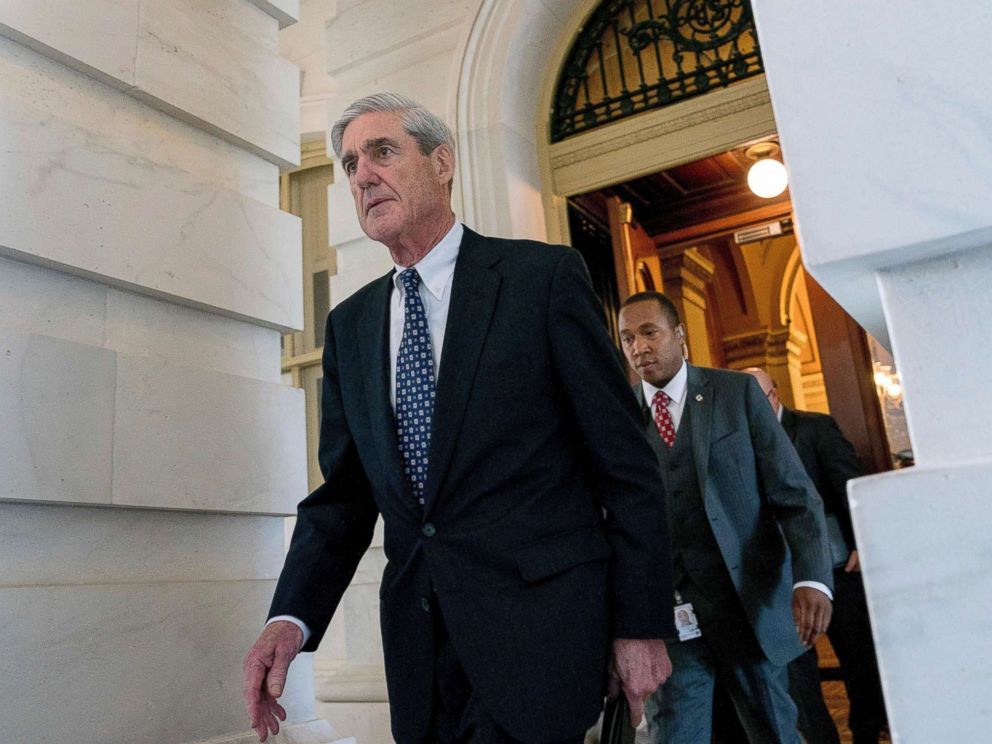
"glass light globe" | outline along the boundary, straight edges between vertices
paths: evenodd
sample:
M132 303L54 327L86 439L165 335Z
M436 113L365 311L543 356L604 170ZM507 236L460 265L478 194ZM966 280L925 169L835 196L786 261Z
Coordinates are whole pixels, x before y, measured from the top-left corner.
M783 164L777 160L768 158L756 161L750 168L747 175L747 183L752 192L761 198L773 198L783 193L788 184L788 177L787 172Z

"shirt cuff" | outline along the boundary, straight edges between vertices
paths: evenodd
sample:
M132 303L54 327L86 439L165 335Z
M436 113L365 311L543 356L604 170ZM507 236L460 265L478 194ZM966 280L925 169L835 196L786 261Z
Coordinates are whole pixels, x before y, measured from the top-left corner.
M267 627L271 624L278 621L288 621L300 628L303 634L303 643L301 644L301 648L305 646L311 635L310 628L300 619L290 615L279 615L271 618L265 623L265 627Z
M807 587L815 589L823 593L833 602L833 597L829 588L825 585L816 581L800 581L795 583L793 588L794 590L801 587Z

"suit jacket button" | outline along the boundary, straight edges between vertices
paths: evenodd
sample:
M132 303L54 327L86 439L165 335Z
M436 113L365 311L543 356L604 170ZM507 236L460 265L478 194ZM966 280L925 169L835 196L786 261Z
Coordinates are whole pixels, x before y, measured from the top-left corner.
M426 597L421 597L420 604L421 602L421 608L426 612L430 612L430 600Z
M426 537L432 537L436 534L436 530L435 526L431 523L425 523L422 528L422 534Z

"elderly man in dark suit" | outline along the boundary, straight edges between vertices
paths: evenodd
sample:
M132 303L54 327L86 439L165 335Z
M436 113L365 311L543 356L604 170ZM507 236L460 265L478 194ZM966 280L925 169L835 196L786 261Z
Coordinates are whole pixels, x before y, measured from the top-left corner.
M402 95L378 94L352 103L332 129L332 144L350 184L363 231L389 248L396 268L333 309L326 330L319 460L326 482L299 505L297 524L265 629L245 660L245 696L253 727L264 741L284 714L278 703L289 662L301 650L315 650L382 515L388 564L381 582L381 625L394 739L404 744L580 742L601 708L608 662L638 719L646 697L671 673L663 640L672 634L671 581L664 497L653 456L639 429L639 416L579 255L566 247L482 237L456 222L449 203L456 160L450 132L439 118Z
M754 379L740 373L694 367L683 360L685 330L670 299L657 292L643 292L626 299L620 311L620 333L625 356L643 381L635 387L642 407L642 425L660 463L666 488L674 563L674 608L688 611L691 623L679 622L679 642L668 644L674 674L648 702L648 723L651 742L702 744L711 740L714 681L719 678L728 691L751 743L799 742L796 709L787 692L786 664L805 650L828 625L831 613L830 586L832 580L822 505L791 444L776 421Z
M774 380L763 370L750 367L744 371L756 379L796 450L824 503L834 574L834 614L827 634L840 662L850 703L849 725L855 744L877 744L881 733L887 726L887 718L848 503L846 485L848 480L862 475L862 470L854 449L830 415L795 410L782 406ZM834 744L839 741L837 730L823 700L816 650L812 648L789 665L790 691L799 709L800 730L809 744Z

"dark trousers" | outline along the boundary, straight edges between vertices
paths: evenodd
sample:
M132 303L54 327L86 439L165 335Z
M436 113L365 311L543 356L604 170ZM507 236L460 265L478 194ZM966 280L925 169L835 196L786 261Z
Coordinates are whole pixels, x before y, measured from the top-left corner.
M693 604L702 632L702 637L684 642L675 641L667 645L674 673L651 697L646 705L649 739L653 744L707 744L712 737L714 688L717 681L726 689L745 732L746 740L756 744L799 744L796 708L788 693L786 669L770 662L761 650L729 579L721 575L708 583L704 592L687 579L679 588L682 596Z
M432 609L435 620L435 647L436 651L434 695L432 710L431 734L427 742L417 744L525 744L503 731L482 707L459 660L450 638L439 608L435 603ZM559 742L546 742L540 744L583 744L584 733L575 737Z
M827 634L836 653L844 675L846 691L850 702L849 728L852 732L855 744L877 742L879 733L888 723L862 578L859 572L847 573L840 569L834 571L834 611Z
M798 726L807 744L839 744L840 740L838 732L823 697L816 649L813 647L789 664L788 670L790 694L795 702L799 711Z
M861 573L847 573L839 569L834 572L834 600L833 615L827 634L840 662L850 706L849 724L855 744L876 744L881 730L888 724L872 637ZM798 706L800 729L808 744L836 744L839 740L835 726L823 700L816 650L812 649L789 665L790 693Z

